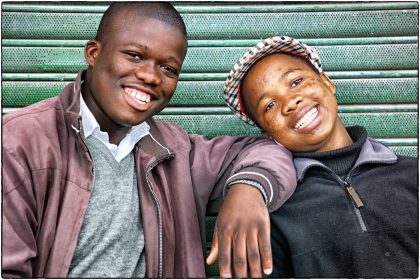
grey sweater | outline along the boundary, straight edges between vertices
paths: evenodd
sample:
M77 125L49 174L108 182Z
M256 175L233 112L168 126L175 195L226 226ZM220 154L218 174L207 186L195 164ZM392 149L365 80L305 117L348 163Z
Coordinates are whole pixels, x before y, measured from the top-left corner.
M88 137L87 143L94 162L94 178L93 191L78 239L77 245L70 268L68 277L75 277L100 278L107 277L128 278L133 277L142 279L145 275L144 238L140 215L136 175L134 165L134 157L132 152L118 163L104 144L94 137Z

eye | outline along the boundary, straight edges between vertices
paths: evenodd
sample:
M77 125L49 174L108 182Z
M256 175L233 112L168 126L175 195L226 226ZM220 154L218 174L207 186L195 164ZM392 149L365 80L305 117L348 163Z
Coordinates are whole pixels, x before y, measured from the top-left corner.
M178 76L178 70L173 67L172 67L168 65L163 65L162 67L164 71L172 75Z
M291 84L291 87L296 87L297 86L302 82L303 78L300 78L293 80Z
M132 59L136 61L142 61L144 58L142 54L132 51L129 51L125 53Z
M276 102L274 101L270 101L265 107L264 113L268 111L275 106Z

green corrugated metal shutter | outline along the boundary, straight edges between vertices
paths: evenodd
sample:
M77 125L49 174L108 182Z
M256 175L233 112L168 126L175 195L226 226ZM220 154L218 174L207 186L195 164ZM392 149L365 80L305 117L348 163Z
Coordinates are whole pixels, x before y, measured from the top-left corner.
M175 7L180 11L187 25L190 47L185 61L178 88L169 107L157 117L163 120L178 123L191 133L198 133L213 137L220 134L235 135L258 135L257 130L240 122L225 106L222 97L224 81L230 68L243 52L263 38L275 35L289 35L319 49L325 72L336 82L340 113L346 125L359 124L366 126L370 134L389 146L399 154L417 156L418 150L418 2L242 2L174 2ZM86 41L94 37L100 18L107 6L105 2L2 2L2 94L3 114L60 93L62 86L74 79L78 70L84 67L83 46ZM211 266L208 271L211 276L217 274L217 267Z

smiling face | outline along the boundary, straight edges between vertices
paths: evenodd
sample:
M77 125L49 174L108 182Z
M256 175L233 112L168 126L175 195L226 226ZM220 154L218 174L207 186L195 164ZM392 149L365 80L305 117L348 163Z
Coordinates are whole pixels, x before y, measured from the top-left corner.
M299 152L327 151L351 145L351 141L337 113L338 108L335 96L335 87L330 79L323 73L319 74L308 65L300 59L291 55L282 53L276 53L263 58L256 63L247 74L242 85L243 98L247 103L250 113L267 135L271 137L292 151Z
M97 120L102 130L108 132L112 139L116 133L124 134L130 127L141 123L159 112L167 106L176 88L179 74L186 52L186 37L179 28L153 18L134 16L129 10L120 14L115 20L112 30L99 42L94 40L87 43L85 49L85 57L89 66L83 86L83 96L89 108Z

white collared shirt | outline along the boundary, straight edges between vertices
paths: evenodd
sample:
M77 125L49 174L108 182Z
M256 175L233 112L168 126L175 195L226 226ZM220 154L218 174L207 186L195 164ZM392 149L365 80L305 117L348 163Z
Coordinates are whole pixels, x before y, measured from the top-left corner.
M80 115L82 119L83 131L84 129L84 135L86 139L90 137L95 137L105 144L106 146L111 152L117 162L119 162L125 157L133 150L135 145L140 139L149 134L149 130L150 128L146 122L140 124L132 127L118 145L113 144L109 142L109 138L108 133L101 131L100 127L93 114L88 107L85 102L81 93L80 96Z

